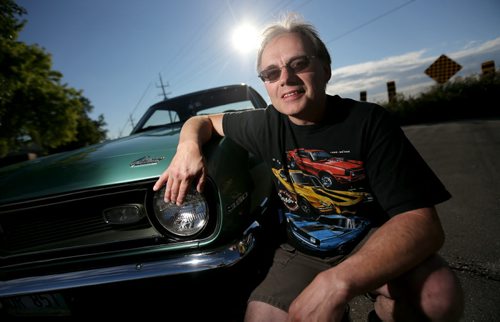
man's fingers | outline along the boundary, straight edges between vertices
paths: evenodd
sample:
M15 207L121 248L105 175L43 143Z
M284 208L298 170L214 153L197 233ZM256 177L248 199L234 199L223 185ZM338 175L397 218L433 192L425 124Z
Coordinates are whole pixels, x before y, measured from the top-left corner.
M192 183L196 185L196 190L201 193L206 180L205 169L202 165L202 168L195 171L179 171L174 167L170 167L163 173L160 176L153 186L153 190L156 191L160 190L165 185L164 201L176 203L177 205L181 205L184 201L185 198L188 193ZM192 181L196 179L196 183Z
M153 191L157 191L161 189L161 188L167 181L167 176L166 172L165 172L161 174L161 175L155 183L153 187Z
M183 202L188 191L190 184L190 182L186 180L185 180L181 182L179 186L177 198L176 199L172 199L173 202L174 200L179 207Z
M176 202L178 194L179 186L179 181L175 179L171 178L167 181L165 192L165 202Z
M206 178L204 173L201 175L200 176L198 180L198 183L196 187L196 189L199 193L203 192L203 186L204 188Z

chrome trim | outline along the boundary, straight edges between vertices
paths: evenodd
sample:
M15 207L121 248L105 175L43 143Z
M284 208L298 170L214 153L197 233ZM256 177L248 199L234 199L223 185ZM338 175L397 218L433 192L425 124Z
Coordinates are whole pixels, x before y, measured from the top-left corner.
M166 158L163 156L157 157L145 156L143 157L133 161L130 163L130 167L136 167L150 165L155 165L157 164L164 159Z
M232 266L248 255L255 245L255 238L253 233L259 226L258 222L253 222L245 231L241 239L234 241L229 245L201 253L185 255L179 257L159 261L139 263L87 270L48 275L27 277L5 281L0 281L0 297L6 297L63 290L72 288L107 284L117 282L136 280L147 278L162 277L186 273L190 273ZM241 247L243 243L246 247Z

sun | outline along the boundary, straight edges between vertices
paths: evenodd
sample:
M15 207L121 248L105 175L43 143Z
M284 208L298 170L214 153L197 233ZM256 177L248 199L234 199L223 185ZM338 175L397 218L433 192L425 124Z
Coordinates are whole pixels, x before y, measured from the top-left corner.
M232 39L233 45L235 49L242 53L247 53L257 48L259 43L259 35L256 28L249 24L245 23L235 28L232 34Z

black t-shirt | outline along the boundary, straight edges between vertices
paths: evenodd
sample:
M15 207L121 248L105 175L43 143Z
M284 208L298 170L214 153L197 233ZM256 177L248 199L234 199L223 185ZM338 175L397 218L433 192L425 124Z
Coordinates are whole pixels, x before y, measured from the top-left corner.
M223 119L223 128L225 135L262 159L271 169L278 194L284 206L290 241L304 250L326 255L349 251L364 235L370 227L379 225L391 216L414 209L431 206L444 201L451 197L443 185L419 154L387 111L378 105L334 96L327 96L327 111L323 122L314 125L298 126L291 122L271 105L265 109L231 113L226 114Z

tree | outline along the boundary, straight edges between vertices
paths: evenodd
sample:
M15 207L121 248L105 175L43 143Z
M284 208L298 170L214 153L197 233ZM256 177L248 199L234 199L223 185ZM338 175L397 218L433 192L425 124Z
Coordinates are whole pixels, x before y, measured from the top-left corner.
M74 149L85 146L102 141L106 136L107 131L102 128L106 125L103 115L99 115L97 120L92 120L88 115L93 109L93 107L88 99L81 97L81 101L83 108L80 112L80 116L78 120L76 132L76 138L72 141L68 143L58 147L49 151L52 152L60 152Z
M26 10L16 4L11 0L0 0L0 89L0 156L19 151L30 146L38 146L44 154L67 148L75 148L102 141L106 136L104 117L100 115L97 121L91 120L88 115L93 108L88 99L83 96L82 92L61 83L63 75L59 72L52 70L52 63L51 56L42 48L37 45L28 45L16 40L19 33L25 25L26 21L19 21L19 17L26 14Z

